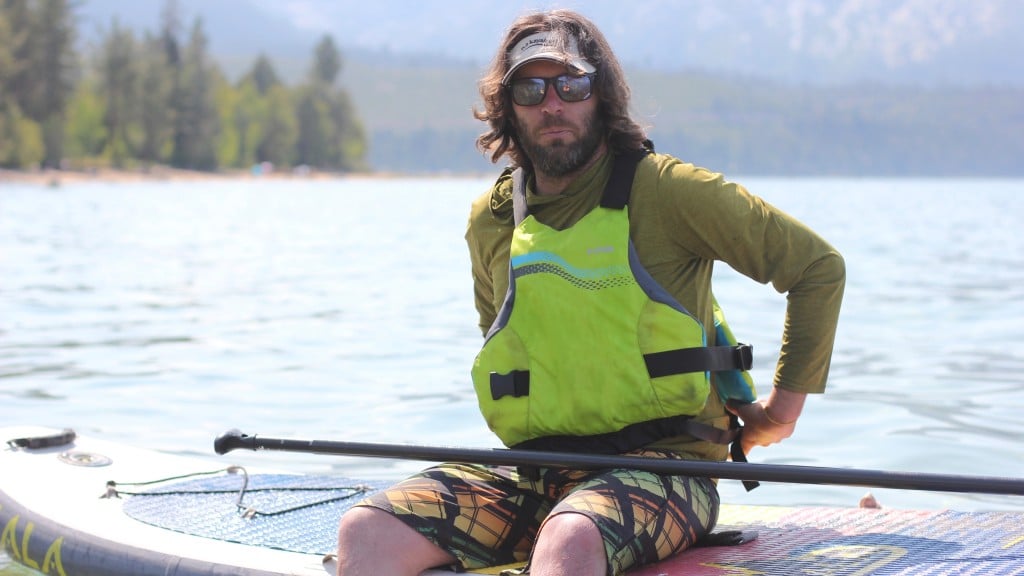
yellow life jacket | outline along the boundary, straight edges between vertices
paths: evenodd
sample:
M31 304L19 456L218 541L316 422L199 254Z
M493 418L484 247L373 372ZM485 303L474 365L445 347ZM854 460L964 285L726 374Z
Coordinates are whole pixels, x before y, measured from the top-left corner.
M705 327L644 271L629 236L628 201L637 164L646 151L617 155L600 205L566 230L555 230L528 214L522 172L513 173L513 203L517 221L511 240L509 290L473 366L472 374L480 408L488 424L505 445L518 448L578 451L596 453L624 453L668 437L687 435L727 444L736 435L692 420L702 411L710 392L709 373L749 369L753 357L749 345L707 346Z

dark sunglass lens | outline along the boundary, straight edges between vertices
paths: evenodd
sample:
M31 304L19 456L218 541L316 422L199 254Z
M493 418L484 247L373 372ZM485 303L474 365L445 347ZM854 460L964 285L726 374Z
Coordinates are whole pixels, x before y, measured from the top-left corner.
M559 95L565 102L577 102L588 98L591 93L591 80L590 76L570 76L565 75L555 78L556 87Z
M532 106L541 102L544 98L546 91L546 83L544 79L538 78L526 78L513 81L511 87L512 100L518 105L523 106Z

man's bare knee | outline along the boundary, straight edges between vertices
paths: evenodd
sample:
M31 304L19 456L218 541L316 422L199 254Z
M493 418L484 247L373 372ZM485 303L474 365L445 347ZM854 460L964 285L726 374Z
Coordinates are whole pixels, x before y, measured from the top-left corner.
M605 552L603 539L597 526L590 518L578 513L567 512L555 515L546 520L538 538L531 562L531 573L538 576L571 574L575 576L586 575L605 575L607 567L607 557Z
M339 525L338 536L338 576L376 576L382 574L406 575L413 576L428 568L455 563L455 558L391 514L372 507L355 507L344 514Z
M385 528L392 521L399 522L395 517L375 508L360 506L351 509L342 516L339 526L339 542L346 541L350 539L360 540L368 537L372 539L371 532Z

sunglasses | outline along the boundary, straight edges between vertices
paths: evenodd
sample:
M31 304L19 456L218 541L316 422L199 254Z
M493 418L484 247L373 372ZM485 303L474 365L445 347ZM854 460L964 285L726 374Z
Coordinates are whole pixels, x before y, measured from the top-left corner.
M541 103L545 98L548 86L554 85L556 93L563 102L578 102L590 98L592 94L592 79L595 74L587 74L580 76L564 74L555 77L547 78L532 77L515 79L510 82L509 89L513 103L522 106L533 106Z

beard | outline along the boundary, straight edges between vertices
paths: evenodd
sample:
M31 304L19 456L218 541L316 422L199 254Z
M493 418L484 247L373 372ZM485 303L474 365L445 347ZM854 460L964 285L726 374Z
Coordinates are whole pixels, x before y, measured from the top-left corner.
M593 114L583 125L583 129L575 143L567 143L560 138L552 141L548 145L540 144L522 124L517 121L517 127L519 134L519 143L523 151L532 163L534 171L550 177L560 178L582 168L593 156L600 145L604 132L604 124L597 114ZM538 129L567 126L572 126L556 118L548 118Z

